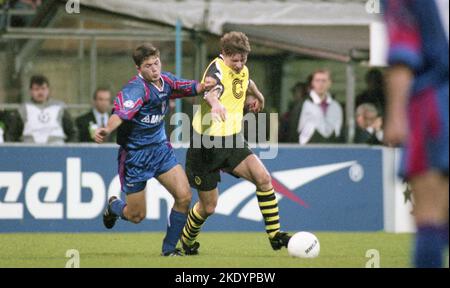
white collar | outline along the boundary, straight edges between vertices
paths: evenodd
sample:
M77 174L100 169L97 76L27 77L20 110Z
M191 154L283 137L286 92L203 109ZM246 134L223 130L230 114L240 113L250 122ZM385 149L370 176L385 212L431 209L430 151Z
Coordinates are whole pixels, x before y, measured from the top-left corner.
M152 85L160 92L162 92L164 90L165 82L163 78L161 76L160 79L162 83L162 85L160 89L158 86L151 82L146 81L140 73L137 75L143 80L145 80L143 81Z
M95 117L108 116L109 114L107 112L103 113L101 113L95 108L93 108L93 113Z
M320 97L316 92L312 90L310 93L310 96L313 101L313 103L318 105L322 103L322 101ZM326 95L326 103L329 104L332 102L332 98L330 94L328 92Z

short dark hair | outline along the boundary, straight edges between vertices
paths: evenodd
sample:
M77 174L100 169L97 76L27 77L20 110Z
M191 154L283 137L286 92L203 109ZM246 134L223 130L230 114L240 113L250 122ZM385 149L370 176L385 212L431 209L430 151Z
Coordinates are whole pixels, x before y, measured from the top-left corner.
M137 47L133 53L133 59L136 65L136 66L140 67L143 62L148 58L153 56L158 57L160 57L160 51L150 43L145 43L138 47Z
M232 31L225 34L220 40L222 52L225 55L229 55L227 56L238 54L248 54L251 52L251 48L248 37L243 33L241 32Z
M47 84L47 86L50 86L48 78L42 75L33 75L30 80L30 84L29 87L31 89L33 85L44 86L42 85Z
M109 88L105 87L98 87L93 94L93 99L96 100L97 94L101 91L106 91L110 93L111 93L111 90Z

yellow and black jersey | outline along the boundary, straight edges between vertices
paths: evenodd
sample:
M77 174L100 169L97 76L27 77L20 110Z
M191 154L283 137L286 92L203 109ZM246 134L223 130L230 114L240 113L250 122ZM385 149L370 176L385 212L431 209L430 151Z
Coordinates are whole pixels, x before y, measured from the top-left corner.
M209 65L203 77L203 82L207 76L215 78L218 83L216 89L220 90L219 99L221 103L227 111L227 120L223 122L213 122L211 116L211 108L206 100L202 99L200 108L196 113L193 120L193 127L196 132L203 135L216 136L228 136L237 134L241 131L242 127L243 112L247 90L249 83L249 71L246 65L239 74L225 64L221 56L213 60Z

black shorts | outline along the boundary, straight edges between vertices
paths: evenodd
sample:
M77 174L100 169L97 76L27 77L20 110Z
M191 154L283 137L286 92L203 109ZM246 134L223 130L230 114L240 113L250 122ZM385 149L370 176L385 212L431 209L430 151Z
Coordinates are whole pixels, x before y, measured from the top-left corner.
M192 140L190 147L187 151L186 160L186 172L190 185L194 188L200 191L209 191L215 189L221 180L220 172L224 171L236 177L232 172L237 166L249 156L253 154L244 138L240 133L235 135L226 137L208 137L211 141L207 143L199 141ZM194 132L194 137L202 137ZM214 143L219 145L214 145Z

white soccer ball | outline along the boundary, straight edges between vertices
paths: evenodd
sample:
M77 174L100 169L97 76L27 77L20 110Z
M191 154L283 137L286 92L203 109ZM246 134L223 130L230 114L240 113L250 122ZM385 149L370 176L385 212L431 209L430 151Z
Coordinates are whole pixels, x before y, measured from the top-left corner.
M319 256L320 250L320 244L318 238L314 234L307 232L298 232L292 236L288 244L288 252L290 256L302 258L314 258Z

